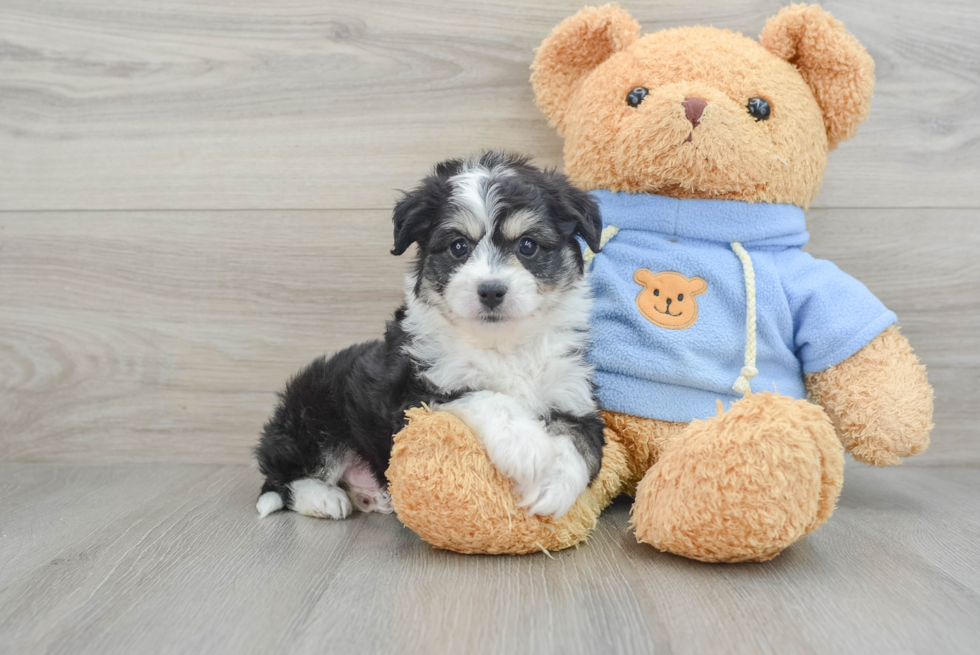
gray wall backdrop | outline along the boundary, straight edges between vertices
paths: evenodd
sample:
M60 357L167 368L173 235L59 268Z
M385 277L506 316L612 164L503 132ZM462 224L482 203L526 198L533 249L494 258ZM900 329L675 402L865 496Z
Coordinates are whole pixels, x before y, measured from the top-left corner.
M243 463L284 377L314 356L378 334L398 301L405 262L389 255L389 209L397 188L409 187L435 161L493 146L525 151L543 165L561 165L561 143L534 106L528 70L536 44L583 2L503 0L465 5L444 0L421 2L240 1L233 3L180 3L145 0L3 0L0 10L0 459L15 462L91 463L149 461ZM863 42L877 62L878 79L872 115L857 137L832 153L825 185L809 217L811 251L858 277L898 313L905 333L928 366L938 399L933 447L909 466L980 461L976 427L980 388L980 102L980 23L974 0L861 0L824 2ZM699 22L755 35L784 2L774 0L660 0L624 3L648 31Z

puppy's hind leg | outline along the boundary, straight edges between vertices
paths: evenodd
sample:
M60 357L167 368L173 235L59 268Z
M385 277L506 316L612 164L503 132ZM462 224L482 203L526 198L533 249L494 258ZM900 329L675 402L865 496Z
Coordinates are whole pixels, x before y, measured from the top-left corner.
M352 505L345 491L335 484L331 484L316 478L304 478L290 482L290 489L292 496L291 509L298 513L313 517L335 519L344 519L352 513Z
M267 482L256 503L256 509L261 519L283 508L290 509L301 514L319 518L344 519L352 513L352 505L346 492L334 483L315 477L307 477L294 480L278 490Z
M338 519L346 518L352 511L351 503L343 489L338 486L341 476L347 468L349 458L353 453L343 451L323 452L312 440L307 448L302 448L303 442L274 429L267 429L256 451L260 470L267 476L256 504L256 509L261 519L280 509L290 509L298 513L314 517Z
M380 485L375 478L366 462L355 455L341 477L340 484L345 490L355 509L361 512L375 512L388 514L394 511L391 498L385 485Z
M262 490L256 504L256 509L261 519L271 514L284 508L284 501L281 494L267 481L263 486Z

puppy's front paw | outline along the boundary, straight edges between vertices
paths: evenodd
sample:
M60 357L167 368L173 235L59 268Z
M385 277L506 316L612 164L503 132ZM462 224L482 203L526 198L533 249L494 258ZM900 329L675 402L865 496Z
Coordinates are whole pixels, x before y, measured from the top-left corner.
M568 512L579 496L588 487L589 477L588 468L583 458L566 437L557 437L559 454L551 468L538 483L518 486L518 492L523 499L518 506L527 507L529 515L552 516L559 518Z
M527 420L514 420L507 424L500 426L491 433L484 433L484 443L490 460L500 473L514 481L520 487L529 487L539 484L553 467L559 453L552 439L545 431L543 422Z

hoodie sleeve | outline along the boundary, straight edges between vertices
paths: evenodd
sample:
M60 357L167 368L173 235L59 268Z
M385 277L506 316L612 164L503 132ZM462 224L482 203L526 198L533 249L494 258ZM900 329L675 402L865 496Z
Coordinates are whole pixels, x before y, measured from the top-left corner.
M802 365L804 374L822 371L845 360L869 343L887 327L897 322L897 317L859 281L842 271L830 261L816 259L797 248L774 253L774 261L786 295L793 322L795 352Z

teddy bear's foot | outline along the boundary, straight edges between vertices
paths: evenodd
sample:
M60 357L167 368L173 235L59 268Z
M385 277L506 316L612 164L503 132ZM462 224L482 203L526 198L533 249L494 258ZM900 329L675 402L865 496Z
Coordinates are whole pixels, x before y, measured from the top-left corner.
M395 438L387 476L393 504L398 518L424 540L436 547L463 553L525 553L563 549L584 541L595 525L600 513L620 491L628 474L627 455L623 446L608 429L599 476L581 495L569 511L558 519L530 515L527 508L519 507L510 481L492 465L485 450L467 425L452 414L415 408L408 411L409 423Z
M681 436L667 444L662 456L638 485L632 520L637 539L663 550L701 561L718 562L765 561L777 556L782 550L824 523L833 511L843 480L843 451L827 416L819 406L767 392L745 396L715 418L692 422Z

